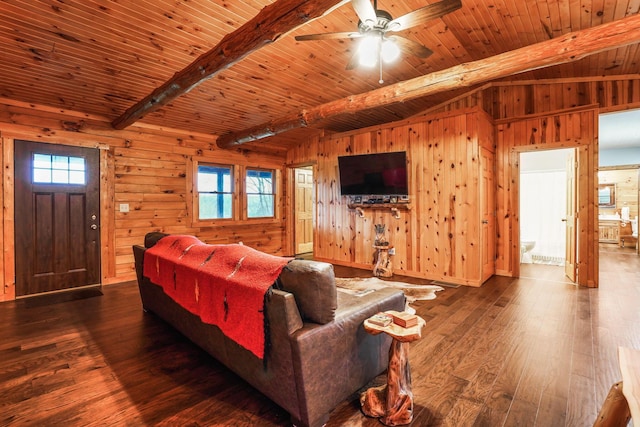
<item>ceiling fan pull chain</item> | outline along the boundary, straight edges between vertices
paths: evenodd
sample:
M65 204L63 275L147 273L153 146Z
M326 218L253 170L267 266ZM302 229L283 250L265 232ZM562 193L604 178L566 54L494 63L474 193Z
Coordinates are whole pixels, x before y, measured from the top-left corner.
M381 43L379 46L378 53L379 73L379 84L383 84L384 82L382 72L383 74L382 53L382 47L381 49L382 43L382 36L381 39Z

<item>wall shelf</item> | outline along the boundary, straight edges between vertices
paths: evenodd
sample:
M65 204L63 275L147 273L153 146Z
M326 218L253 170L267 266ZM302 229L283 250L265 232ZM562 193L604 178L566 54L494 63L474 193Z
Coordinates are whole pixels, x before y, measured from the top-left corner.
M348 206L349 209L357 209L355 208L367 209L388 210L394 208L400 210L411 210L411 206L410 203L374 203L376 204L370 203L349 203Z
M399 219L400 217L400 211L408 211L412 209L409 203L350 203L347 208L355 210L360 217L364 217L364 209L381 210L390 210L394 217L394 218Z

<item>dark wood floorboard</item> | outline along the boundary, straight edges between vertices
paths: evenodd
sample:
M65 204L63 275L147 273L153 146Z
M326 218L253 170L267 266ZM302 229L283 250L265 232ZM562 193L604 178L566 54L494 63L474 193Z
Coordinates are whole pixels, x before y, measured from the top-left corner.
M611 384L620 379L617 358L617 346L640 347L640 258L633 251L612 246L601 248L599 289L579 288L566 280L561 266L523 265L520 279L494 277L480 288L445 288L436 299L412 304L427 322L422 339L411 344L410 355L415 406L413 426L591 426ZM22 300L0 304L0 425L31 426L63 425L68 426L288 426L290 420L285 412L151 314L143 313L135 283L104 286L102 296L79 299ZM379 422L360 413L357 393L334 410L327 426L380 426ZM336 267L337 276L368 275L365 271ZM383 375L370 385L384 383ZM426 281L405 278L415 284Z

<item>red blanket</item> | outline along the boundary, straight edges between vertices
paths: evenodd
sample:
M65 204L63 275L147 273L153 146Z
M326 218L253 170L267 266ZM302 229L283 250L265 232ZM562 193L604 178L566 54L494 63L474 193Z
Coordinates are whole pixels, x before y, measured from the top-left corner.
M264 297L279 275L282 269L291 259L266 254L246 246L237 244L223 245L208 245L192 236L170 235L161 239L145 252L143 273L154 283L160 285L169 296L192 313L198 315L203 322L217 325L225 335L252 352L259 358L264 358L265 340Z

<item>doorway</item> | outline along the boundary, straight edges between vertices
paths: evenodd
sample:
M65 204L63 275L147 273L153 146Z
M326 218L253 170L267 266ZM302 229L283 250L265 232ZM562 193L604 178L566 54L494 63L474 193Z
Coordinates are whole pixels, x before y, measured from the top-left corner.
M520 221L520 264L521 276L530 274L552 277L557 281L575 283L576 273L575 184L575 149L561 149L539 150L532 152L521 152L519 160L520 170L519 205Z
M99 151L95 149L16 140L15 145L15 218L16 289L16 298L49 292L100 284Z
M638 218L640 199L640 131L637 124L640 119L640 109L627 110L603 113L599 115L599 152L598 159L599 165L598 180L599 196L603 195L601 191L607 187L611 189L611 198L607 201L598 198L598 229L599 251L611 252L639 256L638 235Z
M313 166L299 167L294 169L294 225L294 241L295 255L300 255L311 256L313 252L313 235L314 199L313 195L314 191L314 187Z

